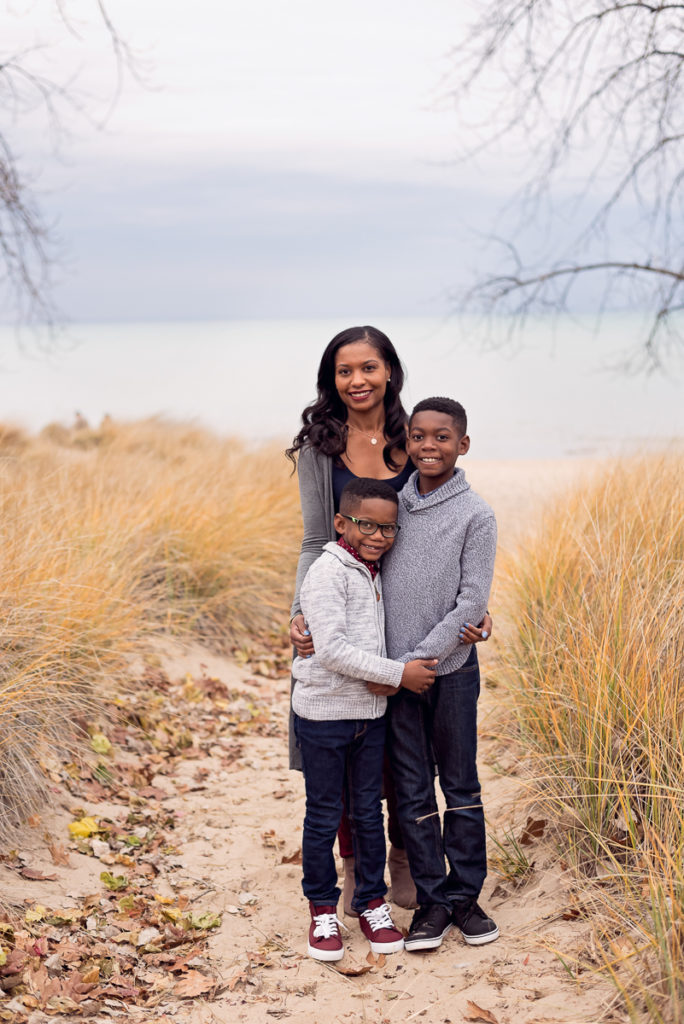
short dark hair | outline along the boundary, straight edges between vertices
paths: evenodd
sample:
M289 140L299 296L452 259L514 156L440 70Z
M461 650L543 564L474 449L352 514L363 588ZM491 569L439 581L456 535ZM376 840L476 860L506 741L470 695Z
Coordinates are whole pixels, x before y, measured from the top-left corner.
M416 404L411 413L409 419L409 429L416 414L426 411L434 411L446 414L451 417L460 436L465 436L467 432L467 416L464 407L458 402L447 397L431 397L420 401Z
M348 482L343 489L340 499L340 512L350 514L357 508L362 500L369 498L378 498L389 501L398 506L398 496L396 490L385 481L376 479L359 477Z

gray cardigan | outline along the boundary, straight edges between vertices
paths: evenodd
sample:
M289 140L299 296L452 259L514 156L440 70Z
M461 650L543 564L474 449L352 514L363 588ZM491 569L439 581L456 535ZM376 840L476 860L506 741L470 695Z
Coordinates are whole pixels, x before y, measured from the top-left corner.
M334 500L332 482L332 459L307 444L299 452L297 462L298 477L301 507L304 531L296 575L295 592L291 608L290 619L301 613L300 592L302 584L309 568L320 555L325 543L337 540L337 534L334 527Z
M400 494L398 519L401 529L393 546L382 558L386 627L386 646L390 658L405 662L418 658L438 658L437 676L452 672L464 665L472 646L459 641L459 629L466 622L479 624L485 614L493 573L497 534L494 514L490 506L470 488L462 469L456 469L454 476L434 491L421 497L416 490L417 472L412 475Z
M310 568L301 587L302 610L315 638L316 652L311 658L295 658L292 671L296 681L292 697L292 707L299 716L313 720L372 719L381 717L386 709L386 698L371 694L365 683L374 682L399 687L404 667L401 662L389 660L385 655L384 614L380 574L373 580L367 567L336 543L327 543L323 552Z

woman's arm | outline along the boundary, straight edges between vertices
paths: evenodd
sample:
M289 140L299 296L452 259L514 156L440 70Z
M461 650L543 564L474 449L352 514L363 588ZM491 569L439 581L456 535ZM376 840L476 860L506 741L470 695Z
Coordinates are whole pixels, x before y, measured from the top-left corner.
M303 535L296 575L295 591L290 614L291 621L302 614L299 595L302 582L310 566L319 556L325 543L335 538L331 496L328 492L330 485L330 469L328 457L320 454L310 447L304 447L298 454L298 477L303 527Z

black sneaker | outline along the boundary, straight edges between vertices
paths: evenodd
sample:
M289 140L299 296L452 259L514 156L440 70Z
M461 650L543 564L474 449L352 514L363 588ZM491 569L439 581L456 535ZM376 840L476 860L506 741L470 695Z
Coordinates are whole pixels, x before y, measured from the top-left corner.
M486 944L495 940L499 937L499 930L494 921L490 918L486 914L475 900L455 904L453 908L452 917L453 922L460 931L467 944L472 945Z
M409 934L404 941L405 950L411 951L436 948L440 946L443 939L452 928L452 916L449 908L443 905L437 904L419 907L414 914L409 930Z

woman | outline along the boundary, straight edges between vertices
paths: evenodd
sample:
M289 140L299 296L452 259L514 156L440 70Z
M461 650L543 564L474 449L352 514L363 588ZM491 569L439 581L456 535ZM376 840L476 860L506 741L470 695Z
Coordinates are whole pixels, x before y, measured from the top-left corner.
M335 336L322 354L317 381L318 398L302 414L303 425L286 454L297 465L304 532L297 570L295 594L291 610L290 638L300 657L311 656L315 648L299 605L299 590L310 565L318 558L325 543L337 539L333 521L343 487L353 476L383 479L399 492L414 471L405 450L407 416L400 399L405 376L395 349L388 337L374 327L351 327ZM398 824L391 778L385 772L385 790L388 806L388 832L391 844L388 859L393 901L402 907L415 907L415 893ZM338 835L341 854L345 862L344 913L352 913L350 904L354 886L353 852L349 822L344 813ZM464 627L465 642L485 640L491 632L491 620L488 615L480 628ZM292 729L290 733L291 768L301 768Z

